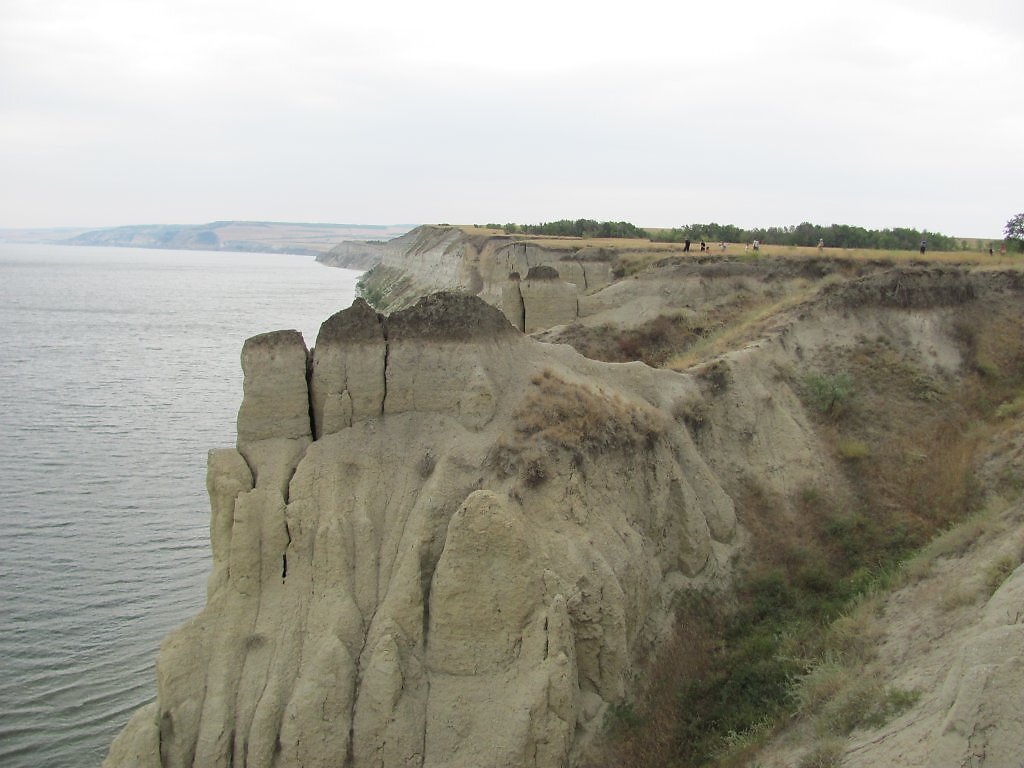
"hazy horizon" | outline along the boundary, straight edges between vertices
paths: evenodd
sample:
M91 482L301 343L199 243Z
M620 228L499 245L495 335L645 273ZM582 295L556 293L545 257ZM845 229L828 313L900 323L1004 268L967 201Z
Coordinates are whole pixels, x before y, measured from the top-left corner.
M628 5L525 0L513 11L452 0L426 5L404 2L349 8L319 0L254 5L236 0L97 1L86 6L66 0L11 0L0 11L0 228L106 227L161 223L200 224L214 221L532 223L562 219L626 220L650 228L716 221L746 227L847 224L873 229L905 227L965 237L997 238L1007 220L1024 207L1018 187L1024 168L1024 103L1015 97L1024 65L1024 6L1015 0L980 0L970 5L922 0L867 0L856 5L784 0L770 6L745 0L727 0L712 7L667 7L649 0Z
M101 231L133 227L199 227L218 222L300 226L319 226L357 229L413 229L420 226L446 226L483 227L486 223L530 225L535 225L562 220L568 217L559 217L536 221L500 222L424 222L416 223L398 222L376 223L334 222L305 222L270 220L255 221L218 219L205 222L151 222L105 226L73 225L61 225L50 227L0 227L0 232L59 232ZM1003 235L981 236L937 229L928 229L920 231L961 239L976 240L1003 240ZM770 224L761 227L747 226L740 222L722 220L713 223L724 225L733 225L745 230L776 227L795 227L807 220ZM674 225L662 227L645 225L635 222L628 222L646 230L668 229L696 224L709 224L713 221L681 222ZM854 222L818 222L809 223L822 226L864 226ZM870 230L881 229L912 228L896 225L892 227L863 227ZM619 217L604 221L623 221Z

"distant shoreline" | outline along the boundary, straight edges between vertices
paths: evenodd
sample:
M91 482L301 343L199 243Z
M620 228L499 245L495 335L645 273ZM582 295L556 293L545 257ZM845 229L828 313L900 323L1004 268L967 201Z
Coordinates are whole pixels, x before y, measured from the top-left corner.
M0 229L0 243L68 245L86 245L106 247L130 247L154 249L269 253L317 256L326 253L343 241L387 240L409 231L414 225L306 224L302 223L227 221L198 225L137 225L103 228L62 227L54 228Z

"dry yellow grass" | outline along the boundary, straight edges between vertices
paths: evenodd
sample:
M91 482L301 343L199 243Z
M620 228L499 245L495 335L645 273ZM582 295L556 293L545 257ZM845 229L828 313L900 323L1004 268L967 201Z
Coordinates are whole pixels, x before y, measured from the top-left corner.
M630 447L649 442L661 434L664 428L660 415L649 407L627 403L620 398L579 383L569 383L548 370L532 379L534 387L514 414L517 433L526 438L533 437L549 444L569 449L583 448L593 450Z
M923 256L916 250L824 248L820 250L815 246L762 245L756 254L746 243L725 243L725 250L720 250L718 243L712 243L709 254L704 255L748 258L753 260L777 257L797 260L823 257L844 260L865 262L870 261L898 264L917 263L966 265L988 269L1024 269L1024 255L1012 253L989 255L986 248L956 251L929 251ZM608 238L586 238L567 236L546 236L523 234L514 234L509 236L518 241L529 241L541 247L554 250L563 250L592 247L614 253L627 275L636 273L669 256L684 256L682 243L653 242L646 239ZM468 234L491 236L504 236L504 230L471 225L457 225L459 229ZM688 256L698 258L701 254L691 246ZM982 241L970 241L973 246Z
M782 314L796 307L811 297L820 289L820 285L809 285L775 302L757 305L729 324L698 342L684 352L668 360L663 367L676 371L683 371L701 362L718 356L730 350L738 348L745 341L755 338L762 333L767 322L775 320Z

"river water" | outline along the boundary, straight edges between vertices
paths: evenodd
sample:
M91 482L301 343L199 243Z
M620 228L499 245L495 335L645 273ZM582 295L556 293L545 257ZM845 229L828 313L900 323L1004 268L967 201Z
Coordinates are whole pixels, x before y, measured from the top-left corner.
M269 330L297 328L311 346L321 322L353 301L357 272L322 266L303 256L1 244L0 263L0 764L6 768L99 766L110 743L134 710L155 697L154 659L162 636L202 608L210 562L205 467L207 449L233 445L241 390L240 349L245 338Z

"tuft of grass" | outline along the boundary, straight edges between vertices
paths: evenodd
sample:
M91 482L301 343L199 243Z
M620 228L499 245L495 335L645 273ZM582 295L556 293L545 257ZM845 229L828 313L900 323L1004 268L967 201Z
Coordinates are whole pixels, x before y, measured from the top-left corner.
M756 338L763 333L767 323L782 314L795 308L813 296L817 289L810 285L783 298L766 303L756 303L745 311L729 319L728 323L709 330L689 348L665 361L664 367L677 371L685 371L700 362L718 357L730 350L738 348L743 341Z
M986 570L985 577L985 584L989 595L994 594L1007 578L1010 576L1020 563L1020 559L1007 554L1001 556L991 563Z
M837 738L830 738L818 742L806 753L802 756L798 764L798 768L839 768L842 763L842 759L845 753L845 741Z
M856 461L868 458L871 454L870 446L862 440L849 438L841 439L837 444L837 451L841 459L848 461Z
M978 601L981 596L980 591L976 588L972 588L961 585L956 585L944 591L940 598L939 604L941 609L947 612L951 612L967 606L973 605Z
M996 408L995 417L1001 420L1007 420L1019 418L1024 416L1024 393L1020 393L1013 399L1003 403Z
M796 703L797 712L806 716L811 716L819 712L824 705L834 699L842 690L850 685L853 671L844 664L836 654L826 653L826 655L812 663L807 671L796 678L791 693Z
M1006 508L1006 502L997 498L989 499L987 505L960 523L949 526L934 537L911 558L904 563L904 571L911 582L919 581L929 574L935 561L941 558L954 557L963 557L979 540L1004 532L1007 528L1007 524L1002 515Z
M763 718L742 731L730 731L723 737L721 746L714 756L715 760L720 764L745 764L744 757L748 755L764 744L774 732L776 724L767 718Z

